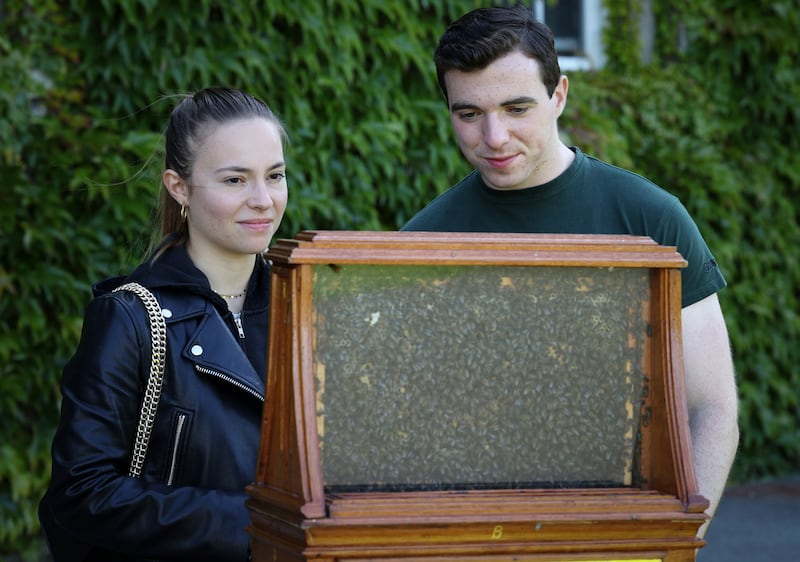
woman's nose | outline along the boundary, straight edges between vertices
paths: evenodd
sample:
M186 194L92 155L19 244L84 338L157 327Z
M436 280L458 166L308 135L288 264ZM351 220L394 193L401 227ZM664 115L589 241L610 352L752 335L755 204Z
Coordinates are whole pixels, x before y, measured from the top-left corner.
M271 206L273 202L269 184L264 179L260 179L253 182L250 192L249 204L254 207L259 208L267 208Z

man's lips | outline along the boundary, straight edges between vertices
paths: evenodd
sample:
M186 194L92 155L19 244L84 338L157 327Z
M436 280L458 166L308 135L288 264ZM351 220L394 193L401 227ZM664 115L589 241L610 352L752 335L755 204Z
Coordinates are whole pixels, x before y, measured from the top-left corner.
M495 168L501 169L507 167L513 162L517 155L515 153L514 155L497 157L499 156L488 157L484 157L484 160L491 166Z

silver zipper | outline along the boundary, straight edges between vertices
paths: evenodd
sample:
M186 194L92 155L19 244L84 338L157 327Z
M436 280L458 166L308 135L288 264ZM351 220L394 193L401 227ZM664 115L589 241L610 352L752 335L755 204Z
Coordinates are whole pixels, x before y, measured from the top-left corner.
M201 373L217 377L251 394L263 402L264 398L260 393L250 387L243 384L229 376L196 364L194 369Z
M241 312L237 313L233 313L233 319L236 327L238 331L239 338L244 340L245 336L241 316Z
M174 483L175 473L177 462L177 458L182 436L182 433L187 416L186 414L180 413L177 420L177 426L175 432L175 438L172 453L169 475L167 481L167 486L172 486Z

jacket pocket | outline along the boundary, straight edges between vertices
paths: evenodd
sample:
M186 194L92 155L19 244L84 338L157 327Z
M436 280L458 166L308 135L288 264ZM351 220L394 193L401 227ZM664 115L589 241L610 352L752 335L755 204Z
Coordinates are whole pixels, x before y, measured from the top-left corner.
M172 414L171 433L171 437L168 457L168 461L165 467L166 472L164 478L164 482L169 486L176 486L180 481L180 477L187 444L189 439L193 414L192 411L175 408Z

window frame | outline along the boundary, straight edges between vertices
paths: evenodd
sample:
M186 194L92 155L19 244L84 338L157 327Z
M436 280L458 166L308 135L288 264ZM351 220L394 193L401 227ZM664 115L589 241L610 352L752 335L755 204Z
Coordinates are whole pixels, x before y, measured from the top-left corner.
M593 70L601 68L605 65L605 54L602 42L602 30L606 15L602 0L579 0L581 7L580 37L568 39L577 39L578 48L580 55L559 55L559 61L562 71ZM545 11L547 0L533 0L531 4L531 10L537 20L546 23Z

